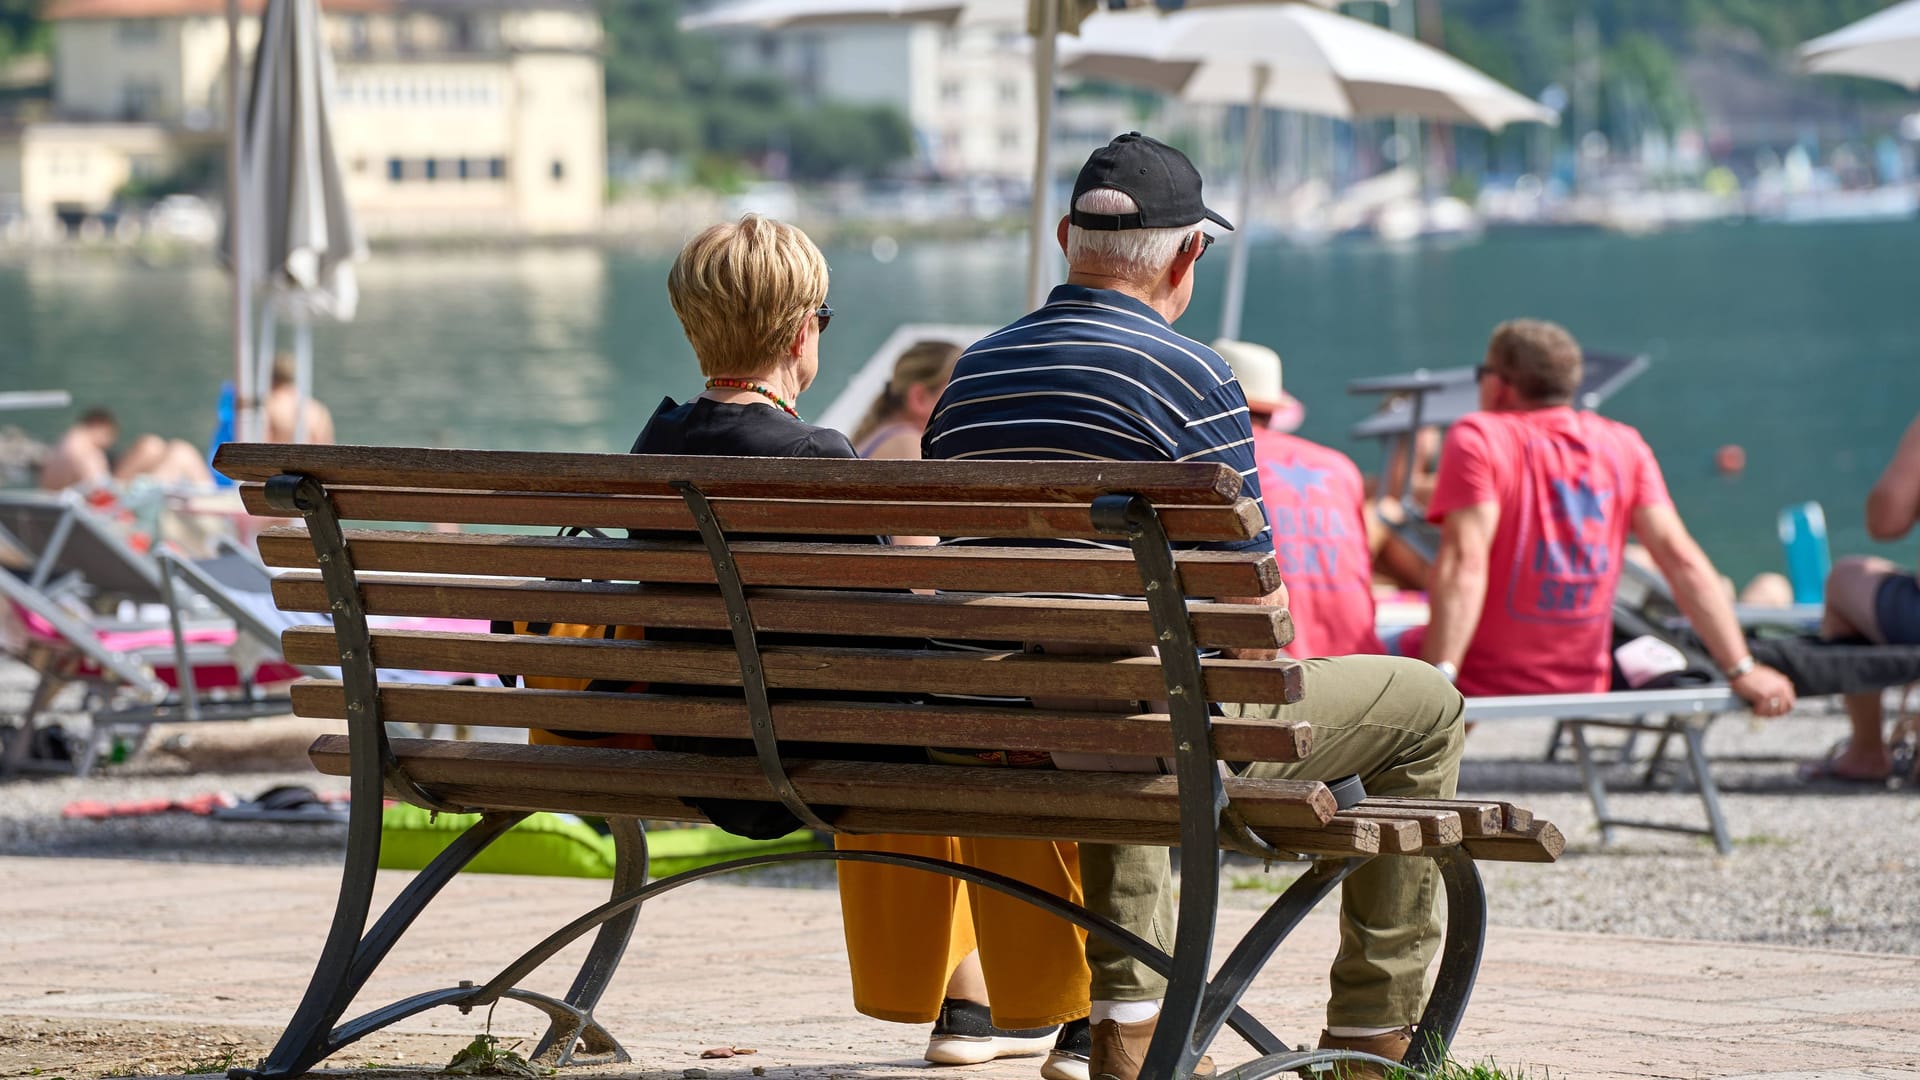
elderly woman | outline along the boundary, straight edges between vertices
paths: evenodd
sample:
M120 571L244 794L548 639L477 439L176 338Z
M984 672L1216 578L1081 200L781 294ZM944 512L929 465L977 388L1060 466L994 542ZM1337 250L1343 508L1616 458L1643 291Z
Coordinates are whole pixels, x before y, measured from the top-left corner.
M1043 1053L1053 1044L1056 1026L1086 1016L1088 975L1079 931L1019 901L970 889L962 906L956 881L897 868L847 864L840 867L840 890L856 1008L869 1016L904 1023L939 1021L928 1057L947 1062L982 1061L1005 1053ZM857 457L844 434L804 423L795 404L819 372L819 340L830 319L827 264L816 246L797 227L749 214L737 222L713 226L685 245L668 275L669 296L706 379L703 392L685 403L663 400L632 447L634 453L791 457ZM1028 841L842 835L835 838L840 848L938 854L1014 877L1078 901L1080 894L1074 846ZM779 804L707 800L701 806L716 822L749 835L771 835L797 826ZM948 977L978 939L985 976L961 987L968 999L949 998ZM1055 1069L1045 1074L1064 1080L1072 1075Z

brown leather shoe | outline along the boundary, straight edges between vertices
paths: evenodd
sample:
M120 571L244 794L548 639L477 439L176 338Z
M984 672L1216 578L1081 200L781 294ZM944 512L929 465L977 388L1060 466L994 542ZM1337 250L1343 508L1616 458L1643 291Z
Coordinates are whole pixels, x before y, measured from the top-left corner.
M1402 1061L1410 1048L1413 1036L1412 1028L1409 1024L1397 1030L1366 1037L1334 1037L1323 1029L1318 1040L1318 1049L1350 1050L1369 1054L1395 1061ZM1387 1071L1376 1063L1357 1061L1342 1061L1334 1064L1332 1075L1336 1080L1384 1080Z
M1110 1019L1093 1025L1089 1066L1090 1080L1140 1080L1142 1066L1158 1020L1157 1016L1134 1023L1122 1023ZM1216 1070L1210 1057L1201 1057L1190 1075L1194 1078L1213 1077Z

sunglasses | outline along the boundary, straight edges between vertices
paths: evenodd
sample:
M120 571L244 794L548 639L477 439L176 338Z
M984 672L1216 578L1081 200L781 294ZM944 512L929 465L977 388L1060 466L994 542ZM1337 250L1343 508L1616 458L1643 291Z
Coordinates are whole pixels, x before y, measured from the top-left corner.
M834 315L834 309L828 304L823 302L814 314L818 324L818 332L824 335Z
M1201 244L1199 253L1195 258L1195 262L1199 261L1213 244L1217 238L1212 235L1201 231L1199 235ZM1192 241L1191 236L1182 247L1182 251L1192 250Z
M1492 366L1487 364L1480 364L1475 367L1474 372L1476 384L1482 382L1489 376L1496 376L1500 374L1498 370Z

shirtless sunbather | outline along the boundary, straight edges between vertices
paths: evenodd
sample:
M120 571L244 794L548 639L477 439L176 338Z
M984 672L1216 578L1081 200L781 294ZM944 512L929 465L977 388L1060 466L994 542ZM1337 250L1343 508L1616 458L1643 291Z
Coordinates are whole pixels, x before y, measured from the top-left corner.
M88 410L58 441L42 465L40 483L43 490L56 491L72 488L93 488L145 477L165 486L212 486L210 470L197 449L183 440L163 438L152 434L141 435L115 463L108 455L121 434L119 424L112 412L100 406Z

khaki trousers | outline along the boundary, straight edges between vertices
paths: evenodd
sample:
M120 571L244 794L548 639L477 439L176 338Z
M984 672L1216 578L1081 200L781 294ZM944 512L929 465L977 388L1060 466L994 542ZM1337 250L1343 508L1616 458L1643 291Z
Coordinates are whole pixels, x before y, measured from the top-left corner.
M1371 796L1453 798L1463 746L1462 696L1428 664L1399 657L1354 656L1304 660L1305 698L1295 705L1222 706L1226 716L1305 720L1313 725L1312 750L1304 762L1252 764L1242 774L1259 778L1331 780L1358 773ZM1371 860L1344 882L1340 920L1341 946L1330 973L1329 1026L1392 1027L1417 1021L1426 995L1426 973L1441 936L1437 904L1438 872L1424 857L1381 856ZM1088 906L1164 949L1169 949L1175 920L1168 850L1160 847L1082 844L1080 858ZM1087 941L1093 1000L1153 1000L1164 996L1166 980L1095 935Z

